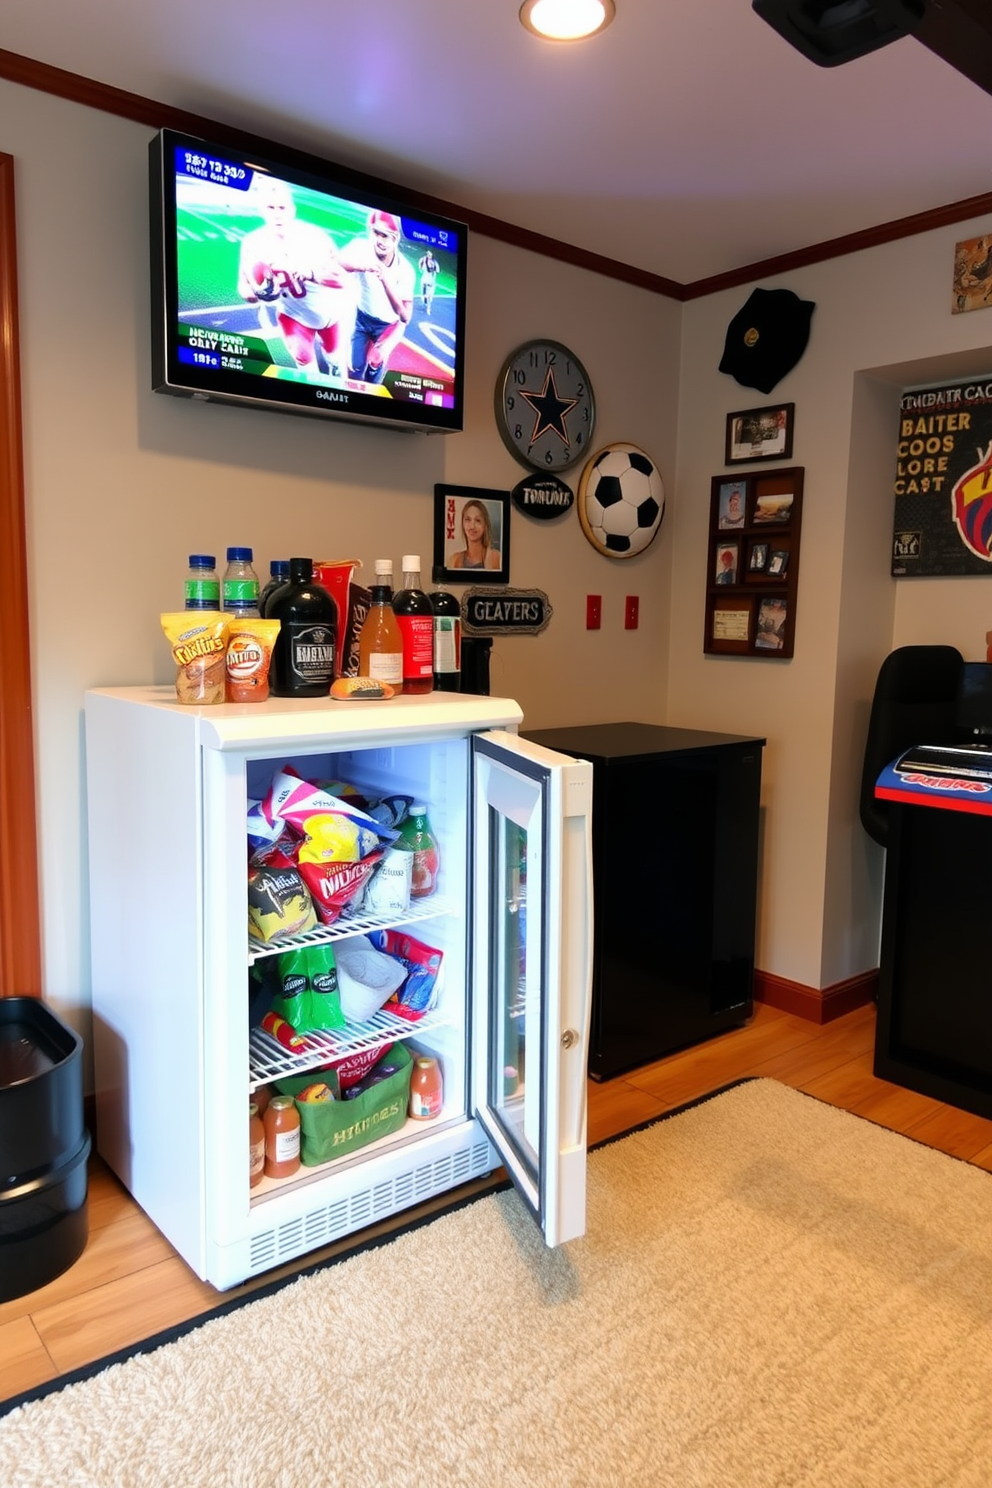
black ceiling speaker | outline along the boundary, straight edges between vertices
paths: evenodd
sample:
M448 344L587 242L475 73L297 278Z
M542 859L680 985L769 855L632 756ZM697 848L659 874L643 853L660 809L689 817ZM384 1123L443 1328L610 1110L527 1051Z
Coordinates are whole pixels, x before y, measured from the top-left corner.
M926 12L926 0L752 0L752 9L795 48L818 65L828 67L848 62L918 30Z

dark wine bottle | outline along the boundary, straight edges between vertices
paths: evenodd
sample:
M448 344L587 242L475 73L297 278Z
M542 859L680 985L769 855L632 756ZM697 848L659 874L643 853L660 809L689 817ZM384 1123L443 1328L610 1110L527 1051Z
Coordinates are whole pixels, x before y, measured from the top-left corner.
M461 691L461 607L458 598L443 587L443 568L434 567L430 599L433 612L433 680L435 690Z
M433 691L433 611L430 599L421 587L420 558L415 555L404 555L402 559L403 588L394 595L392 608L398 620L403 639L403 694L424 694Z
M313 580L312 562L311 558L290 558L290 580L270 596L267 607L267 618L280 620L280 628L274 645L270 673L270 693L282 697L308 697L327 696L335 675L336 605L327 590Z

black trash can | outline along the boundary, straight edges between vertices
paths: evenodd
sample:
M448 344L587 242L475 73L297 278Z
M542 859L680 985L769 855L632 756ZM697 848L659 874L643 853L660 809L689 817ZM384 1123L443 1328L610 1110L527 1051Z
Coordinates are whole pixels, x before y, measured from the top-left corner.
M87 1165L91 1143L83 1121L82 1040L35 998L15 997L0 1000L0 1302L23 1296L56 1278L78 1259L88 1238Z

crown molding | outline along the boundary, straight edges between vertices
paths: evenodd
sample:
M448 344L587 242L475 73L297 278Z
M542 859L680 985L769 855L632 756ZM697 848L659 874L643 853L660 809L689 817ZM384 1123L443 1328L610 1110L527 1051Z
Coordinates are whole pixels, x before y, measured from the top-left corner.
M677 301L692 300L858 252L992 212L992 192L979 195L808 246L804 248L684 284L465 207L335 163L337 176L356 185L382 186L416 200L423 208L457 219L484 236L611 278ZM170 128L201 135L237 147L263 151L274 142L201 115L167 105L0 48L0 78L157 129ZM280 145L279 152L304 167L328 164L324 157ZM980 0L954 0L966 9Z

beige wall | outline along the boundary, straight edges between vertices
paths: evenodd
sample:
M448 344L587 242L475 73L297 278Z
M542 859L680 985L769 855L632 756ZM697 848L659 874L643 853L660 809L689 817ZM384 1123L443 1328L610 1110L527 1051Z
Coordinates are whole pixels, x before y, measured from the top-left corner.
M814 987L828 986L876 965L882 854L859 828L857 802L867 714L878 666L892 646L919 641L955 643L969 659L984 658L985 633L992 625L992 593L984 576L953 580L893 580L890 575L894 458L899 390L938 378L992 368L992 315L949 313L954 242L990 229L981 219L835 260L768 281L816 302L809 348L797 368L764 400L717 371L727 323L750 292L741 288L687 304L684 315L672 600L673 616L668 721L768 735L763 791L764 823L757 964L763 969ZM701 654L704 551L711 475L721 472L725 413L779 399L796 402L794 462L806 467L795 657L789 661L705 657Z
M749 293L743 288L682 305L475 235L470 249L468 426L461 436L426 438L171 400L148 392L147 129L0 81L0 148L16 159L32 643L35 674L46 990L53 1004L86 1032L89 990L81 706L86 686L168 679L171 673L157 614L175 605L188 551L249 542L261 566L294 550L371 561L382 550L431 552L434 482L510 487L522 474L500 443L492 415L493 383L506 352L530 336L551 336L575 347L594 377L600 409L596 443L629 439L651 451L667 480L668 510L658 541L633 562L606 561L585 542L574 514L550 525L514 518L511 581L547 590L555 616L544 636L498 642L493 657L492 690L519 698L530 727L627 718L767 736L757 965L812 987L828 986L876 964L882 857L857 823L857 789L868 706L879 662L893 645L922 640L952 641L970 658L981 657L992 611L986 579L892 581L889 571L896 406L902 386L992 368L992 316L949 314L953 242L990 228L978 220L769 280L817 301L808 353L770 397L797 403L795 461L807 469L795 659L718 659L701 654L709 478L722 470L725 413L767 401L717 371L727 322ZM603 630L584 631L585 595L603 595ZM641 630L623 632L623 596L641 596ZM633 803L650 835L651 802Z
M429 575L435 481L510 489L523 475L497 436L492 391L505 355L526 338L545 335L571 345L590 369L598 397L597 444L628 439L650 451L670 486L674 474L681 306L671 301L474 235L470 247L467 426L461 436L425 437L170 399L149 392L149 308L147 226L147 129L0 81L0 149L15 158L32 650L36 697L45 986L53 1006L86 1033L89 986L81 708L87 686L170 680L172 670L157 616L179 605L188 552L250 543L261 572L273 556L356 557L369 569L375 556L420 552ZM491 690L518 698L530 727L627 718L662 722L667 684L671 519L647 552L625 563L606 559L587 544L574 513L546 524L514 514L510 581L547 591L555 614L544 635L501 641L494 646ZM603 596L603 628L585 632L585 594ZM641 628L623 631L623 600L630 592L641 596ZM155 802L139 802L135 814L154 813Z

